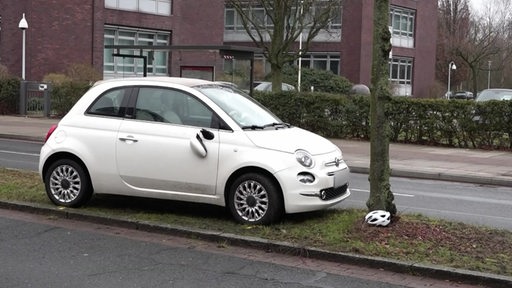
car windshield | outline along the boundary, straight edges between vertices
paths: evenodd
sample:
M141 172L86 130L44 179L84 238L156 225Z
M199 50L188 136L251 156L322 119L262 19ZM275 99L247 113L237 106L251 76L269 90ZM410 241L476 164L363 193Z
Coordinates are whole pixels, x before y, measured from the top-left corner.
M280 128L289 127L290 125L281 121L278 117L273 114L267 109L254 100L247 94L239 90L224 86L216 85L203 85L194 87L208 97L220 107L224 111L243 129L257 130L271 127L276 128Z
M485 90L480 93L477 99L477 101L501 100L512 100L512 90L495 90L489 89L491 90Z

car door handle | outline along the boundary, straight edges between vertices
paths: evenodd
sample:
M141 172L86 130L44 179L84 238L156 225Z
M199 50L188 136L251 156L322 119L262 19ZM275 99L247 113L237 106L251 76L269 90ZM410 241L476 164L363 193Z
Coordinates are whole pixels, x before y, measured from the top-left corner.
M132 136L128 136L126 137L121 137L118 139L127 143L134 143L139 141Z

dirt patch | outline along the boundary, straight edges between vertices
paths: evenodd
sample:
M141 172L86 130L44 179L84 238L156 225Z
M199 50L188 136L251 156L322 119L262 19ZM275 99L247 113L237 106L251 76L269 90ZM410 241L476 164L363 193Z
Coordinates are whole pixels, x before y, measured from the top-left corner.
M383 248L391 247L390 243L393 242L393 247L402 247L402 249L395 249L391 252L395 254L402 254L406 259L409 251L414 249L417 254L419 249L424 249L424 253L429 254L439 253L439 257L473 259L473 261L503 261L506 263L512 260L511 252L512 250L512 239L507 231L494 230L471 226L460 223L453 223L442 221L437 222L416 220L412 220L405 218L395 217L388 227L376 227L365 224L358 225L354 225L354 233L360 236L363 242L379 244ZM442 253L442 251L449 251L449 253Z

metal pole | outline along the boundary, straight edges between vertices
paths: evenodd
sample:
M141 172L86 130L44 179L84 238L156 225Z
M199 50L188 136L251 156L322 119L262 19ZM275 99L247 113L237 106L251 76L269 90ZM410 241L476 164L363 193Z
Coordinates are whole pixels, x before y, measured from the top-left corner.
M26 32L24 28L22 31L22 66L22 80L25 80L25 58L26 44L25 46L26 40Z
M448 78L448 84L446 98L449 99L451 90L451 82L450 84L451 78L451 66L452 62L449 63Z
M453 69L455 70L456 68L455 63L452 61L451 61L448 66L448 86L447 88L448 90L446 94L446 97L448 100L451 92L451 70Z
M489 60L488 63L488 82L487 89L490 89L490 85L491 73L491 62L493 62Z
M21 80L23 81L20 81L20 88L19 107L19 112L22 116L26 115L27 110L26 107L26 103L27 87L27 83L25 80Z
M24 30L28 29L28 22L27 22L25 17L25 13L22 14L22 18L20 21L18 25L18 28L22 30L22 80L25 80L25 55L26 37L26 31Z
M302 42L303 34L302 29L303 31L303 27L301 24L301 30L299 42L299 56L298 71L297 90L299 93L301 90L301 82L302 58ZM302 20L303 8L303 1L301 1L300 4L300 16Z

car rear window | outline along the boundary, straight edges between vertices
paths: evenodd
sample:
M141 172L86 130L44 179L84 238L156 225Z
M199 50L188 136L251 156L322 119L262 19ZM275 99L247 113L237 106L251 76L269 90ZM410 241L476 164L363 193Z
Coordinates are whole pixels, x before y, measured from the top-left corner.
M89 108L86 113L88 114L117 117L123 117L125 108L122 105L125 95L128 95L127 88L119 88L117 89L109 90L98 97Z

